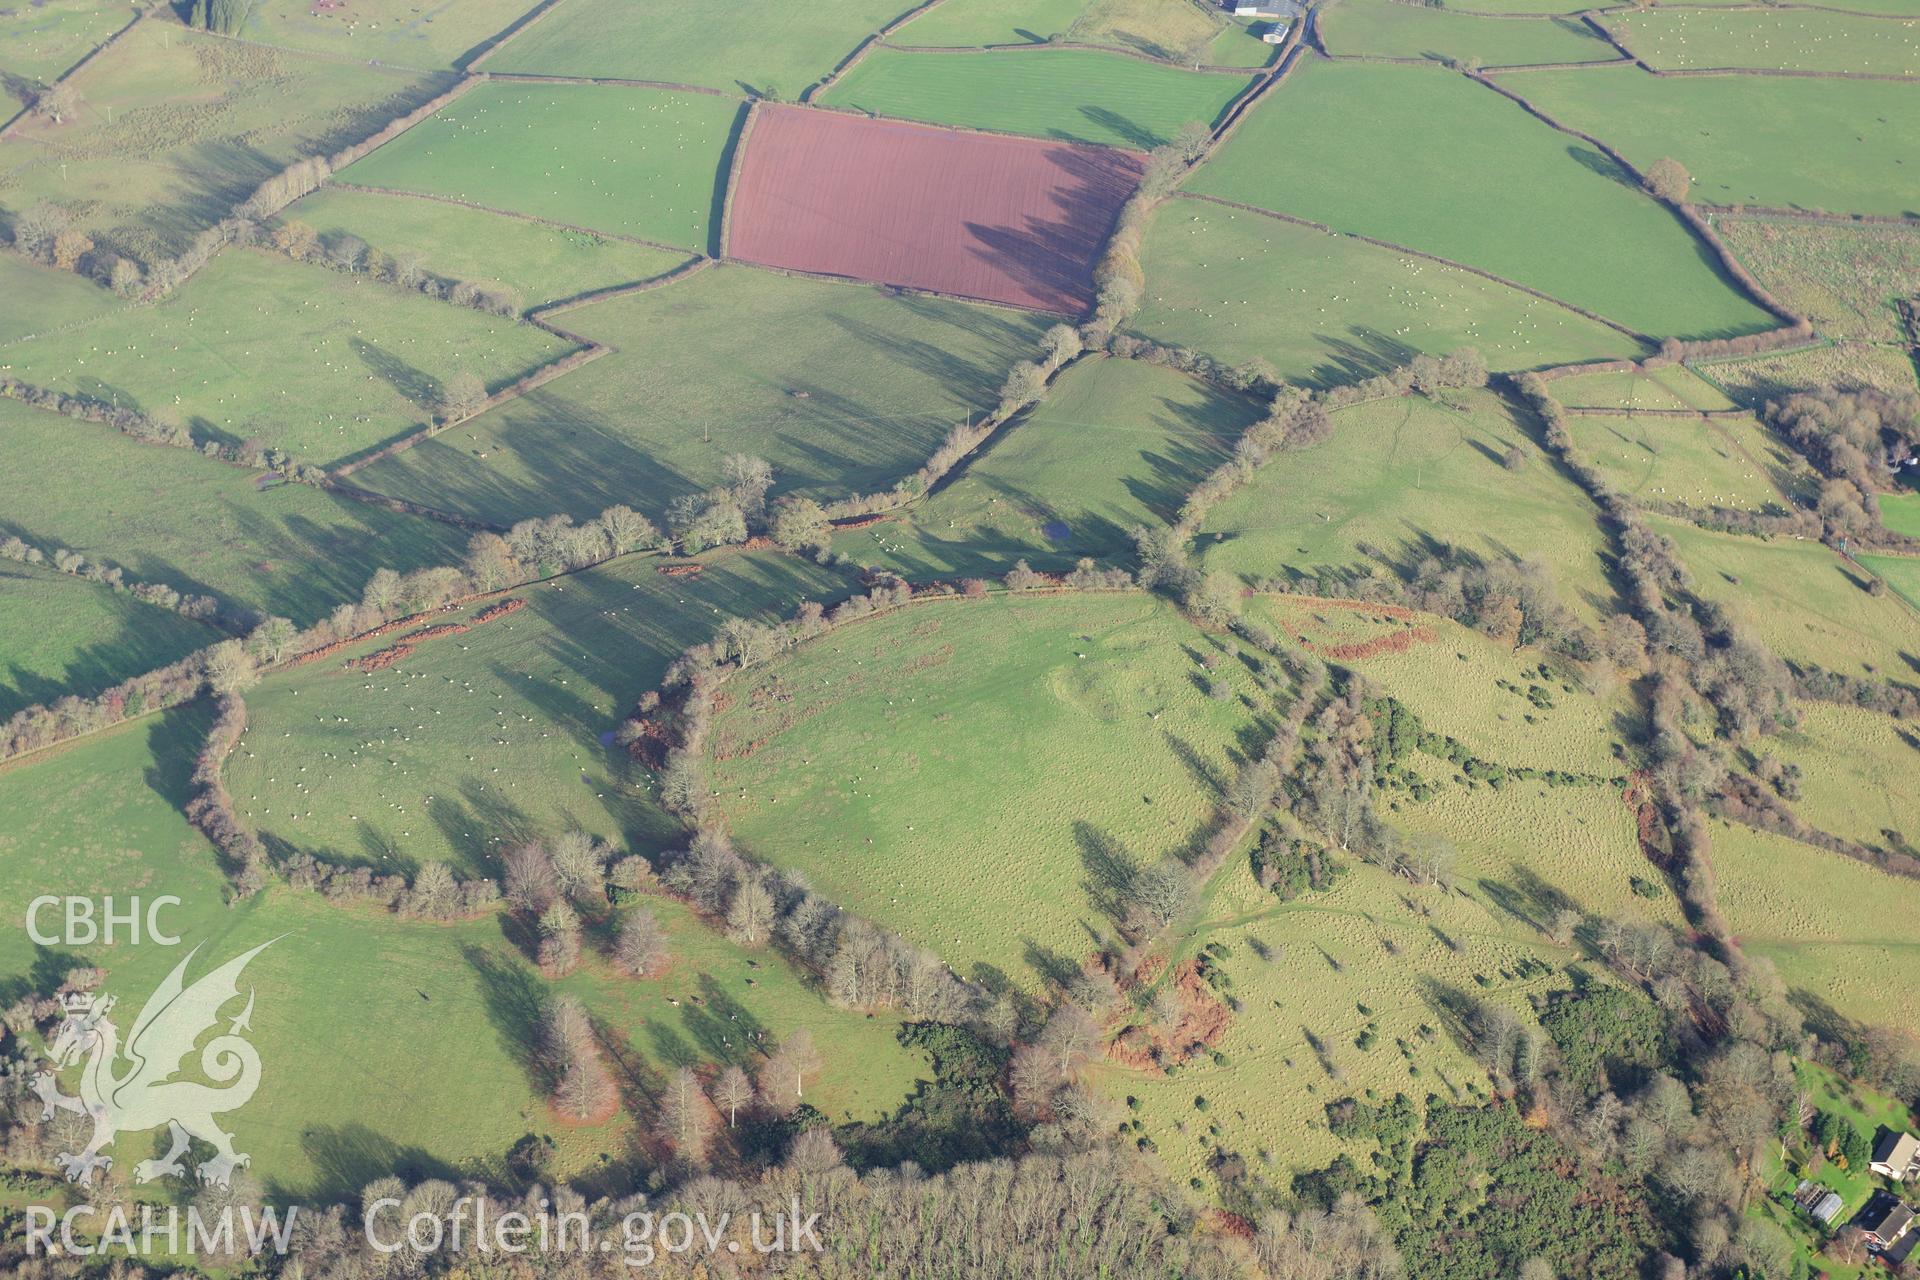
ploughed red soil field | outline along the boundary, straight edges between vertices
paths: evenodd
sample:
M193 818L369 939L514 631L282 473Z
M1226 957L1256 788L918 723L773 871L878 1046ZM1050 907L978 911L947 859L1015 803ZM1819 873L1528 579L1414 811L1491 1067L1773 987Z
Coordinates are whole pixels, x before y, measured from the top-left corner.
M1142 157L1123 150L972 133L796 106L764 106L756 113L732 198L727 253L740 261L892 284L1064 313L1080 312L1093 300L1092 271L1118 212L1142 172Z

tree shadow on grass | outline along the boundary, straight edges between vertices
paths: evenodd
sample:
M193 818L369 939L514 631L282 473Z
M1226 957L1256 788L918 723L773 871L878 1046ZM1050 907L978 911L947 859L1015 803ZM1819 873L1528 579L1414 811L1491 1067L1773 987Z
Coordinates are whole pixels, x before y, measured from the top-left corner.
M305 1203L337 1201L357 1202L361 1189L380 1177L395 1176L410 1184L427 1178L456 1179L461 1173L419 1147L400 1145L360 1123L337 1126L321 1126L303 1131L299 1144L315 1170L313 1183L296 1188L269 1180L266 1185L267 1200L277 1203Z
M1085 875L1081 883L1090 902L1104 915L1117 924L1123 921L1128 911L1140 870L1134 858L1120 841L1093 824L1076 820L1073 830Z
M50 996L57 992L68 975L75 970L92 967L86 957L53 950L35 942L33 959L24 974L13 974L0 978L0 1000L9 1005L31 996Z
M675 1070L686 1067L697 1067L702 1060L695 1047L676 1030L664 1022L648 1019L645 1023L645 1033L650 1043L652 1057L668 1069Z
M1578 906L1569 896L1522 864L1514 863L1509 865L1513 876L1511 883L1482 877L1476 882L1489 902L1522 924L1539 931L1546 931L1556 914L1563 910L1578 910Z
M1189 742L1168 730L1163 730L1161 736L1175 756L1199 784L1215 795L1224 794L1229 780Z
M1080 113L1090 124L1121 139L1122 144L1140 150L1149 150L1167 141L1157 133L1121 114L1108 108L1092 106L1081 106ZM1055 130L1055 136L1066 137L1074 136Z
M1022 940L1023 958L1033 972L1049 984L1064 991L1080 973L1080 965L1072 959L1026 936Z
M423 408L436 404L444 388L439 379L359 337L350 340L350 346L366 368L412 405Z
M500 953L470 944L462 947L462 956L477 978L486 1012L505 1052L523 1072L534 1091L544 1096L551 1093L556 1082L539 1048L547 1001L545 989L531 970Z
M1440 1028L1463 1054L1472 1057L1474 1043L1473 1022L1478 1009L1478 1001L1468 992L1431 976L1421 976L1418 980L1421 999L1433 1013Z
M764 1052L765 1026L718 983L711 974L701 974L698 981L702 996L702 1004L684 1003L679 1012L687 1033L709 1061L737 1065L747 1064L757 1052Z

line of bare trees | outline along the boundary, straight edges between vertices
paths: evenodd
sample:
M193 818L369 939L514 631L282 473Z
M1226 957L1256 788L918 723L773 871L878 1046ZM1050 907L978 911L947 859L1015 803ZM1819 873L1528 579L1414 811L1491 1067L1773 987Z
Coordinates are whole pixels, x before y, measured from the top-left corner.
M341 231L325 241L311 225L295 218L280 222L265 239L265 243L294 261L324 266L353 275L362 275L436 300L506 318L520 318L525 306L518 291L503 284L442 276L429 269L425 253L408 249L383 250L352 234Z
M830 518L841 519L891 510L925 495L963 459L973 452L1011 418L1039 403L1045 396L1055 375L1082 354L1084 347L1080 331L1065 323L1052 326L1041 336L1038 358L1018 361L1004 380L995 409L951 428L941 444L916 471L896 482L890 490L849 496L829 504L825 509Z
M123 592L144 603L170 610L190 619L223 625L221 602L212 596L185 594L163 583L129 581L122 569L89 560L82 554L67 548L55 547L50 554L12 535L0 540L0 559L31 565L45 565L65 574L100 584L118 592Z
M300 461L283 449L271 448L255 438L235 443L212 440L196 441L188 427L162 422L138 410L88 397L32 386L6 375L0 375L0 395L73 419L107 425L141 442L199 451L206 456L256 470L275 470L290 480L318 484L325 478L322 470Z

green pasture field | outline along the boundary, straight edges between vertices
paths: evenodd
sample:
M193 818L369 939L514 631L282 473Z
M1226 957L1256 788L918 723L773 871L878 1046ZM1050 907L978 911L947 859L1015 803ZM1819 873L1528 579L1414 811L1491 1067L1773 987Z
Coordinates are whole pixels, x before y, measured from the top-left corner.
M68 694L91 695L127 678L170 663L223 637L217 629L104 586L48 568L0 561L0 669L0 721L27 705L51 703Z
M1485 559L1540 560L1550 569L1563 603L1591 624L1613 610L1613 595L1603 568L1604 539L1586 500L1534 441L1535 427L1487 392L1464 397L1465 411L1421 398L1394 398L1337 412L1331 437L1317 446L1278 455L1257 471L1251 482L1216 507L1201 527L1198 545L1206 568L1225 570L1248 580L1360 570L1410 568L1436 543L1449 543ZM1512 446L1525 458L1519 471L1507 471L1501 459ZM1389 564L1360 549L1363 543L1379 550Z
M1089 44L1105 44L1173 62L1239 66L1261 66L1272 52L1246 27L1213 8L1146 0L960 0L934 6L892 35L890 43L908 47L968 48L1041 44L1057 40Z
M1559 905L1571 905L1586 918L1636 917L1679 926L1683 921L1676 896L1668 889L1655 899L1640 898L1630 886L1634 877L1659 883L1663 877L1638 848L1633 812L1613 786L1550 786L1544 782L1510 781L1504 787L1453 785L1424 804L1404 803L1391 820L1413 834L1438 837L1458 850L1453 873L1461 888L1514 919L1516 925L1543 929Z
M1607 372L1576 375L1554 379L1548 386L1553 399L1566 407L1636 410L1676 410L1727 411L1737 406L1716 387L1681 364L1668 364L1643 372Z
M566 0L557 8L510 40L484 64L487 71L661 81L792 101L851 54L871 34L912 7L911 0L812 0L804 6L751 5L724 12L662 0Z
M79 551L91 560L120 567L134 580L162 582L184 592L211 594L308 625L345 600L358 600L369 577L381 566L401 571L460 560L467 534L446 525L339 498L308 485L282 484L262 489L263 475L181 450L142 444L109 429L0 399L0 536L13 532L38 544L58 544Z
M1404 363L1416 353L1442 354L1469 345L1479 350L1492 368L1505 371L1639 355L1644 348L1632 338L1563 307L1455 267L1298 224L1200 201L1184 200L1164 204L1154 215L1141 256L1147 284L1142 308L1131 328L1163 344L1193 347L1230 363L1265 357L1289 379L1317 387L1355 381Z
M1078 965L1112 930L1108 914L1118 885L1168 853L1182 853L1206 838L1214 805L1252 726L1252 675L1231 655L1217 673L1239 697L1209 698L1200 656L1230 642L1204 636L1162 600L1131 593L936 601L838 630L730 683L710 741L717 801L743 849L806 877L817 892L933 950L965 976L1031 988Z
M1622 55L1576 17L1546 17L1533 21L1476 17L1389 0L1343 0L1326 8L1320 18L1320 34L1329 53L1337 57L1353 55L1431 60L1446 63L1474 61L1486 66L1500 66L1613 61Z
M1186 123L1214 124L1250 82L1240 76L1186 70L1097 51L1068 49L977 54L911 53L883 48L864 59L829 89L823 103L883 116L1145 150L1166 142Z
M1032 353L1050 317L722 265L667 286L567 313L567 329L613 345L617 351L500 408L356 474L356 484L505 523L558 510L586 517L617 501L659 517L672 497L717 483L724 457L737 451L764 457L775 467L775 494L800 492L822 499L887 488L919 466L954 425L993 406L1008 367Z
M0 18L0 95L0 110L12 113L4 98L12 98L15 107L29 105L33 87L49 85L134 17L134 7L101 3L97 0L45 0L41 3L10 7Z
M1808 488L1802 460L1752 418L1728 419L1568 415L1565 421L1575 442L1621 493L1648 502L1683 502L1696 507L1721 507L1745 511L1786 513L1781 490L1805 492Z
M694 251L705 251L718 224L721 192L744 107L730 98L620 86L569 84L519 84L493 80L342 172L341 179L361 185L443 196Z
M891 42L903 46L954 48L1047 43L1051 38L1063 36L1088 7L1088 0L944 0L893 33Z
M1920 611L1920 560L1910 556L1870 555L1861 559L1865 566L1888 583L1892 590L1916 609Z
M368 278L298 263L264 250L231 250L220 255L183 287L152 308L126 308L79 328L0 351L0 365L26 383L138 409L157 419L190 427L196 438L234 442L255 439L317 465L339 460L414 431L426 422L447 379L468 371L496 390L576 349L533 326L436 301Z
M1915 390L1915 366L1906 348L1853 342L1815 346L1773 355L1763 355L1695 366L1698 372L1721 388L1732 399L1758 411L1767 401L1782 399L1797 391L1820 386L1867 387L1895 393Z
M1877 499L1883 522L1890 530L1911 536L1920 537L1920 493L1907 492L1896 495L1882 495Z
M1920 229L1894 224L1837 224L1781 219L1717 216L1713 225L1749 270L1787 307L1809 317L1822 335L1832 338L1904 343L1904 328L1891 303L1912 293L1912 282L1920 276Z
M399 66L438 69L465 65L465 56L506 29L536 5L534 0L358 0L324 9L306 0L255 0L240 33L244 38L279 46Z
M1451 6L1463 16L1477 14L1541 16L1558 16L1581 12L1594 6L1581 0L1462 0L1459 4Z
M1868 594L1869 575L1843 561L1838 554L1815 542L1792 539L1768 540L1711 532L1677 520L1649 516L1650 524L1675 540L1699 595L1722 604L1782 657L1850 674L1872 673L1898 680L1910 680L1920 656L1920 613L1891 594L1877 597Z
M845 583L795 557L718 551L696 577L667 577L654 557L630 556L586 572L515 591L529 606L460 634L427 641L394 667L364 674L344 668L345 655L315 661L273 678L248 694L249 727L227 770L240 811L268 837L332 861L403 870L437 858L469 874L499 875L503 851L522 838L575 825L639 849L656 850L683 839L678 826L657 807L647 778L627 765L625 752L602 741L685 648L710 638L725 616L771 619L791 613L803 597L827 598L845 593ZM376 652L400 638L392 634L358 645L352 655Z
M147 262L174 255L262 183L299 157L329 153L363 139L447 86L446 78L278 51L194 33L162 19L141 24L78 74L74 81L85 105L61 126L35 117L16 127L0 155L0 187L6 208L17 211L45 198L76 210L76 222L102 247Z
M1920 881L1895 876L1848 858L1782 836L1716 821L1711 827L1711 851L1720 907L1746 953L1772 960L1790 989L1845 1018L1872 1025L1912 1027L1920 1015L1920 947L1898 923L1920 904Z
M39 265L12 253L0 254L0 292L12 305L0 310L0 365L12 360L11 348L26 340L59 341L58 335L129 304L82 276Z
M1188 64L1212 60L1212 50L1234 24L1215 7L1190 4L1168 4L1160 0L1092 0L1065 33L1067 39L1114 46L1150 56ZM1244 35L1232 43L1237 48L1247 39Z
M1695 179L1690 199L1710 205L1749 204L1869 214L1920 213L1920 194L1911 175L1920 165L1920 134L1908 126L1920 107L1920 84L1885 81L1741 76L1659 77L1631 68L1602 71L1523 71L1501 76L1501 85L1522 94L1563 123L1607 140L1641 170L1663 156L1678 159Z
M1222 393L1193 378L1139 361L1091 357L1061 375L1040 407L1002 429L932 496L909 511L905 529L893 522L842 532L834 545L863 563L885 564L912 580L967 574L1000 577L1022 556L1039 568L1067 568L1082 555L1123 562L1132 552L1128 531L1136 525L1170 523L1193 485L1229 456L1240 433L1265 411L1258 399Z
M1798 766L1802 772L1799 797L1791 802L1795 812L1818 828L1877 848L1914 847L1920 836L1912 802L1911 781L1920 766L1920 744L1911 731L1889 717L1864 710L1821 703L1801 703L1798 724L1753 747L1755 751Z
M521 956L497 913L455 924L409 922L367 905L342 905L280 886L232 907L213 851L178 813L207 714L198 710L144 720L0 772L0 903L19 922L31 897L50 892L152 897L171 892L183 901L162 917L183 945L36 948L21 927L8 930L0 954L10 1000L32 990L49 991L73 964L103 965L129 1019L165 974L198 944L189 979L257 944L277 939L248 966L243 983L256 991L251 1037L264 1064L261 1092L226 1120L260 1180L275 1198L354 1198L363 1184L404 1164L449 1175L500 1176L505 1150L526 1133L545 1133L556 1141L556 1175L590 1177L605 1160L624 1170L636 1157L634 1110L651 1117L650 1095L666 1072L684 1063L740 1059L741 1033L765 1028L770 1042L806 1025L823 1051L818 1104L830 1114L874 1115L897 1106L923 1065L894 1042L895 1021L835 1011L779 961L763 955L758 965L671 900L648 901L670 934L675 962L660 978L643 982L617 977L597 954L561 983L550 984ZM596 1126L576 1127L553 1114L532 1056L536 1020L554 988L581 996L632 1077L627 1113ZM112 1151L123 1168L163 1135L125 1134Z
M1860 12L1885 15L1900 18L1920 18L1920 5L1916 5L1915 0L1821 0L1821 3L1808 5L1807 7L1833 10L1841 12ZM1728 6L1744 5L1748 0L1697 0L1701 5Z
M1220 942L1229 952L1220 964L1241 1007L1217 1046L1225 1061L1198 1058L1169 1075L1102 1063L1092 1076L1111 1096L1139 1099L1138 1116L1157 1145L1159 1162L1177 1180L1208 1176L1214 1148L1239 1153L1254 1172L1284 1184L1289 1174L1323 1167L1342 1152L1368 1167L1367 1153L1330 1133L1325 1107L1348 1096L1469 1101L1469 1090L1489 1091L1487 1075L1467 1053L1453 1008L1466 999L1497 1002L1526 1024L1534 1020L1527 998L1569 986L1561 973L1521 977L1517 967L1526 960L1559 968L1581 957L1485 905L1476 892L1449 893L1408 883L1353 860L1332 888L1283 904L1257 885L1242 858L1221 872L1209 913L1196 925L1190 948ZM1367 1050L1356 1042L1370 1024L1377 1037Z
M1584 690L1571 673L1540 674L1541 655L1533 650L1515 651L1477 631L1436 615L1418 614L1411 619L1391 618L1365 606L1308 597L1262 594L1247 602L1247 616L1265 623L1290 640L1362 676L1414 712L1426 728L1460 740L1478 757L1509 766L1547 768L1611 778L1623 770L1616 753L1622 749L1616 719L1633 708L1624 689L1601 697ZM1358 656L1333 656L1334 647L1379 638L1409 628L1422 637L1407 648ZM1413 769L1436 780L1458 775L1449 764L1422 757ZM1536 683L1546 691L1553 705L1543 709L1529 700L1527 690Z
M390 256L411 250L423 255L425 269L445 278L500 285L514 290L530 308L664 275L688 260L686 255L598 235L470 209L433 200L326 187L296 204L282 218L308 223L327 244L344 235L354 235Z
M1786 11L1743 10L1735 11L1665 9L1609 15L1601 19L1624 45L1648 65L1660 70L1725 69L1799 70L1882 75L1920 76L1920 23L1801 9Z
M1273 60L1276 50L1259 38L1270 26L1268 22L1243 19L1233 21L1217 36L1207 52L1207 63L1218 66L1248 67L1259 68L1269 65Z
M1306 62L1247 118L1224 148L1189 181L1193 190L1307 218L1484 269L1657 336L1727 336L1772 328L1772 318L1738 293L1682 222L1638 190L1608 159L1542 124L1491 90L1445 70L1324 60ZM1419 147L1405 145L1411 131L1422 139Z

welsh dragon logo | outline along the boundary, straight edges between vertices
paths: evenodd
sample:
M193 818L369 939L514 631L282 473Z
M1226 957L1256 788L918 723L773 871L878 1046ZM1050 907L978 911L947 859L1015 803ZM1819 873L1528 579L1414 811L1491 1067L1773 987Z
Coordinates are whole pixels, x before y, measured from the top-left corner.
M51 1119L56 1110L85 1114L94 1121L93 1136L83 1151L59 1153L56 1163L71 1181L90 1186L96 1171L112 1167L112 1158L101 1153L118 1135L168 1127L171 1147L162 1158L141 1160L135 1167L136 1183L172 1175L189 1177L183 1158L195 1138L215 1148L215 1155L194 1169L200 1183L229 1185L234 1169L251 1162L215 1120L217 1114L237 1109L251 1099L262 1077L258 1052L241 1034L249 1029L255 999L249 987L245 1008L199 1050L199 1071L217 1085L176 1078L202 1035L219 1024L221 1008L239 996L238 979L244 967L272 941L248 951L186 986L183 978L197 946L171 972L145 1003L123 1046L113 1019L114 997L68 996L65 1017L48 1050L52 1066L36 1075L33 1090L43 1103L42 1120ZM77 1098L61 1093L55 1072L84 1059Z

